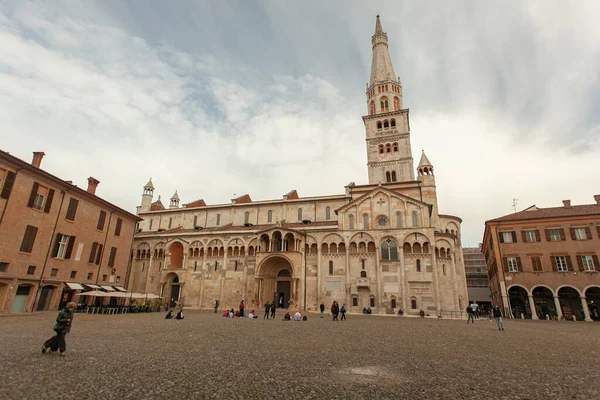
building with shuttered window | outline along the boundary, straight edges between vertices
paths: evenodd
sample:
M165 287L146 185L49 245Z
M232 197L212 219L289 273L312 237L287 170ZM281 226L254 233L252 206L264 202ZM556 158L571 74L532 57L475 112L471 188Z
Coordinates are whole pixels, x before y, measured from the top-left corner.
M502 307L507 315L517 318L548 319L573 319L591 321L600 319L600 266L598 256L600 252L600 195L595 195L595 204L571 205L570 199L563 201L563 207L541 208L533 206L519 212L487 221L482 247L486 260L493 302Z
M130 252L135 226L139 218L102 199L95 194L99 181L89 177L87 191L44 171L40 168L44 152L35 152L31 164L0 150L0 313L53 310L69 301L82 302L77 295L87 285L92 288L106 286L114 289L125 285L129 268Z

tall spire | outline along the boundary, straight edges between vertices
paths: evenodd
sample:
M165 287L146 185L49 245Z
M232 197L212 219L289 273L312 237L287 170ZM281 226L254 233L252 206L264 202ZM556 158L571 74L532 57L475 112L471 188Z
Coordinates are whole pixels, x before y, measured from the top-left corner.
M396 76L392 64L388 48L388 41L386 33L383 32L379 15L377 15L376 22L375 33L372 37L372 63L369 87L378 82L396 81Z

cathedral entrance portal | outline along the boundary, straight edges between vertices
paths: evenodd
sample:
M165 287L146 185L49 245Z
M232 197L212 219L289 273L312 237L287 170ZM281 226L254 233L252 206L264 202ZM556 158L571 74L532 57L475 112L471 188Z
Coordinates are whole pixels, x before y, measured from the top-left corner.
M294 270L291 262L287 257L279 255L274 255L265 259L258 268L258 274L256 279L255 290L256 296L260 304L266 303L267 301L274 302L278 308L288 308L291 301L297 304L298 296L299 279L294 277L293 272Z

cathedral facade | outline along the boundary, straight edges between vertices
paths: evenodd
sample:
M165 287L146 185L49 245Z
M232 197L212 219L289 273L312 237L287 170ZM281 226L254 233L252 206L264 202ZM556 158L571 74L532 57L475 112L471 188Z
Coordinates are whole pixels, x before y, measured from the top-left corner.
M423 151L415 173L410 142L409 110L404 108L400 78L395 75L388 49L388 40L378 16L372 42L372 62L370 80L366 89L367 115L363 117L366 133L369 185L348 184L343 194L303 198L294 190L275 200L254 201L247 194L231 200L228 204L207 205L202 199L181 205L176 191L166 208L160 199L153 201L155 187L151 181L146 184L137 214L142 218L134 238L132 272L129 289L135 292L155 293L189 308L212 308L216 299L225 308L236 307L242 299L253 309L271 300L285 308L292 304L304 310L317 310L321 302L328 306L335 300L346 305L350 312L359 312L370 307L373 313L390 314L403 310L405 315L417 314L422 310L429 314L445 315L462 310L468 305L468 299L460 236L461 218L438 213L434 168Z

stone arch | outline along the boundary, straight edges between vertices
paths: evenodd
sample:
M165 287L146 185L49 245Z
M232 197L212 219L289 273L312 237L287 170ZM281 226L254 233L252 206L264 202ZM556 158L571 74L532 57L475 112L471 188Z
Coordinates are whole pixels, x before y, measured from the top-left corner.
M553 295L555 295L555 293L549 286L541 284L535 284L537 285L532 286L530 290L530 294L531 292L533 295L533 291L538 288L544 288L549 290L552 294Z
M566 284L565 284L558 286L555 290L555 295L559 295L559 291L564 288L571 288L575 290L578 294L580 296L582 296L582 292L579 289L572 285Z
M228 240L226 245L227 247L231 246L233 247L237 245L237 246L241 246L245 245L245 241L242 237L236 236L237 237L233 237Z
M519 284L513 284L507 288L509 300L513 315L516 318L532 318L531 311L531 306L529 302L529 297L530 293L527 288Z
M431 242L430 238L426 235L420 232L413 232L406 234L406 235L402 241L403 242L407 242L412 244L416 242L422 243L427 242Z
M573 286L564 284L566 285L560 285L556 290L556 295L558 296L563 316L567 319L572 319L574 315L576 320L584 320L584 316L581 311L582 309L581 296L582 298L581 292L579 289Z
M179 269L183 268L184 248L183 244L179 241L173 241L169 246L170 258L168 268L175 269Z

